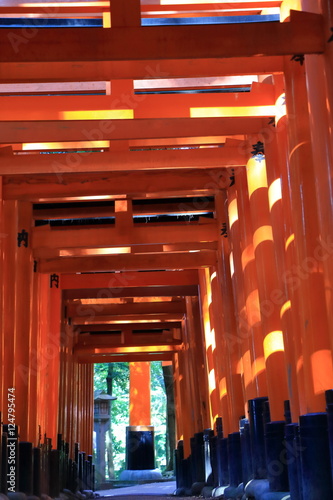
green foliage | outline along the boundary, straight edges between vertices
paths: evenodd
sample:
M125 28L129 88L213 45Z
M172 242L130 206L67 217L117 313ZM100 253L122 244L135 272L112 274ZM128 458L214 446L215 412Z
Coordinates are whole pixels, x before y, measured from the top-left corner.
M111 427L114 467L117 478L119 474L119 471L125 468L125 448L126 428L129 424L129 363L121 362L113 363L112 370L112 395L118 398L111 403ZM162 367L160 362L151 362L151 422L155 429L155 446L156 466L161 469L164 469L166 465L166 398ZM109 367L107 363L94 365L94 389L107 393L107 378L109 371Z

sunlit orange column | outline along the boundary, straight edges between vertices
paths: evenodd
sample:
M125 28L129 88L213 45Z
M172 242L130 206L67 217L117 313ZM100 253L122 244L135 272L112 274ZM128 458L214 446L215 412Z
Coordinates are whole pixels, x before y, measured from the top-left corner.
M251 339L252 335L251 329L248 323L247 316L243 272L242 268L240 238L238 213L236 191L235 186L229 187L226 202L226 208L229 220L224 223L227 230L228 245L230 249L229 254L229 264L234 301L236 308L236 328L232 335L233 342L230 346L231 350L239 349L240 355L239 369L241 370L245 403L257 395L253 374L253 368L255 361Z
M284 338L284 342L288 389L292 418L294 422L298 421L299 413L299 399L304 393L304 384L302 364L301 340L298 334L297 307L297 299L291 287L288 287L286 277L294 261L294 251L290 204L290 195L288 187L287 168L288 157L287 152L287 143L285 115L285 96L283 90L283 75L275 75L274 80L277 93L275 127L267 124L267 137L265 137L265 153L266 157L269 204L279 285L270 298L280 309L280 316Z
M190 454L190 438L194 435L195 429L194 420L192 411L194 395L192 391L188 362L189 362L188 351L182 351L177 354L178 360L178 372L179 382L178 386L179 392L179 399L181 419L181 434L184 441L184 455L187 456Z
M230 268L230 259L232 259L230 242L228 236L228 231L229 225L227 219L227 199L225 191L219 191L215 196L215 211L220 233L218 239L218 260L216 272L216 277L212 278L213 301L214 305L221 311L222 316L218 323L222 331L216 330L216 340L217 348L223 350L223 355L224 376L220 379L219 391L223 406L222 408L223 425L228 433L237 431L239 427L239 419L244 413L244 404L250 394L245 395L244 368L242 361L242 353L243 341L246 343L245 339L241 338L237 329L238 321L238 310L236 314L235 302L233 299L231 269ZM229 418L225 423L224 412L224 400L226 400L229 414ZM250 377L252 382L252 373Z
M150 425L151 420L150 399L150 362L132 362L129 364L130 370L130 405L129 418L131 426L146 425Z
M308 101L308 105L315 181L314 188L317 201L319 232L319 237L322 244L329 245L333 253L333 181L332 177L333 161L333 121L332 117L333 91L330 87L333 83L333 73L332 68L333 58L332 41L326 44L326 53L322 55L306 55L304 63ZM332 254L327 254L322 262L324 277L329 329L331 334L331 348L333 348L333 261ZM323 5L324 21L328 39L331 34L329 21L333 20L332 9L332 3L325 1ZM320 2L311 2L303 0L302 5L304 10L321 13Z
M209 427L213 429L214 422L217 416L219 416L219 406L218 389L216 377L216 357L215 348L216 344L215 339L215 332L211 324L210 310L209 308L212 300L209 276L209 269L198 269L199 277L200 308L202 321L202 345L205 355L205 366L206 376L208 383L209 395L210 423Z
M210 412L209 397L208 378L206 374L206 359L203 347L200 305L199 297L190 297L189 299L191 303L191 313L193 317L193 337L191 337L191 348L194 352L195 372L196 374L199 391L202 425L201 430L204 428L209 428L210 424Z
M310 124L307 104L308 100L305 77L305 68L297 62L291 62L286 57L285 66L286 99L288 122L289 156L289 173L292 207L292 217L295 234L296 264L294 269L295 287L300 298L299 316L300 320L300 334L302 338L305 384L306 404L301 405L301 413L317 411L323 411L325 407L324 391L332 386L332 360L328 318L326 306L323 261L332 255L332 248L319 238L318 211L314 192L316 181L316 176L311 145Z
M191 394L193 414L193 420L194 432L198 432L203 429L202 404L201 402L204 398L201 382L203 366L200 365L200 359L198 359L195 338L195 329L191 296L185 297L186 305L186 327L184 328L185 332L183 332L184 338L185 349L187 349L189 366L191 379Z
M282 420L284 413L284 400L288 399L283 333L280 315L280 308L276 301L275 297L279 287L274 251L274 243L269 209L266 164L264 156L259 154L248 161L247 168L247 176L251 217L253 230L253 242L258 281L258 289L260 305L260 315L262 323L264 336L263 341L271 416L272 420Z
M235 275L243 273L246 314L247 325L244 320L241 325L241 337L247 338L247 331L249 336L250 351L246 350L247 356L251 362L252 366L253 388L253 393L257 397L264 397L268 395L267 378L263 340L263 331L260 314L260 310L257 272L254 252L252 222L250 216L250 212L246 168L239 168L235 179L237 198L237 205L230 205L229 211L232 224L232 231L236 232L238 226L237 219L239 222L239 237L234 237L235 256L238 257L234 262ZM240 264L237 252L239 244L240 255Z

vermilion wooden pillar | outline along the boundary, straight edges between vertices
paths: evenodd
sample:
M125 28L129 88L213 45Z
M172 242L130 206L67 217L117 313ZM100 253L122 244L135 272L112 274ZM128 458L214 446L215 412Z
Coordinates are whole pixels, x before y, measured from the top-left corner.
M48 396L46 400L47 410L46 432L48 437L52 438L52 442L55 443L57 438L58 424L58 407L59 389L60 339L60 324L61 293L60 289L55 286L50 287L50 282L47 296L49 300L48 310L49 314L44 345L41 352L42 362L46 366L44 367L47 383L47 392ZM45 294L40 300L46 300Z
M130 408L129 412L130 416L130 426L149 425L151 421L150 398L150 362L132 362L129 364L130 368Z
M288 121L289 156L289 172L291 190L293 226L295 231L296 265L294 269L295 287L300 299L300 333L303 344L303 355L305 383L306 404L301 405L301 413L323 411L325 407L324 391L332 386L332 359L329 328L326 306L323 261L327 256L331 257L332 249L320 240L318 223L316 198L314 193L316 178L311 140L308 109L307 105L308 101L304 69L299 63L285 59L285 69L286 98Z
M188 295L185 299L186 303L186 326L184 334L184 341L187 349L189 361L189 366L191 377L191 397L192 401L191 403L193 410L193 418L194 432L199 432L204 428L202 412L202 402L204 399L204 393L201 382L203 367L198 358L197 360L197 350L195 336L195 329L191 296L190 298Z
M329 244L333 250L333 181L332 177L333 163L333 138L332 121L333 93L331 86L333 82L332 64L333 60L332 41L326 44L326 53L322 55L306 55L304 63L308 101L309 120L313 157L314 175L316 181L314 185L317 203L319 231L319 237L322 244ZM331 345L333 349L333 259L328 256L322 262L325 286L325 295L327 308L329 329L331 333ZM331 34L329 21L333 19L331 2L322 2L326 34ZM303 10L321 13L320 2L312 2L302 0Z
M2 214L3 218L2 230L4 235L3 242L3 254L2 269L3 291L2 316L3 336L3 385L4 389L2 407L4 410L3 420L6 424L8 421L7 409L8 405L8 389L15 387L14 372L14 332L15 288L13 285L13 281L15 274L15 257L17 244L16 223L16 206L15 201L4 201Z
M245 401L256 397L257 393L253 373L253 368L255 365L255 360L251 341L252 333L247 317L245 290L244 275L242 267L239 219L237 206L236 185L229 188L226 202L228 213L228 222L225 222L230 251L229 256L229 268L231 272L231 279L233 290L234 302L236 306L236 327L235 331L232 335L230 348L233 351L238 348L240 353L240 360L239 364L242 376L243 389Z
M205 356L202 341L202 334L200 310L200 305L198 297L192 297L189 299L191 302L191 313L193 317L193 331L194 335L191 339L191 348L194 352L194 356L193 358L195 366L195 371L199 389L200 405L202 422L202 426L199 431L210 426L209 392L208 389L208 381L206 373Z
M241 269L235 260L235 274L238 266L239 273L243 272L244 278L244 286L246 313L246 318L248 323L250 348L246 352L252 363L253 391L256 397L264 397L268 395L267 376L264 353L262 324L261 322L257 272L254 252L252 222L250 216L250 212L246 168L239 168L235 177L235 181L237 192L237 209L239 224L239 241L236 237L235 245L239 245L241 253ZM242 337L246 337L247 333L244 324L242 324Z
M267 126L267 139L265 143L265 151L267 166L267 175L269 202L276 263L278 272L278 279L279 285L271 296L272 300L280 310L280 315L284 339L286 366L289 398L293 422L298 422L299 413L299 399L303 386L303 372L299 362L301 358L301 348L298 328L296 299L292 290L288 288L285 277L290 270L290 262L293 262L294 250L291 236L293 232L292 228L288 187L288 181L286 176L288 157L287 152L284 96L284 92L277 99L277 114L275 127ZM283 76L274 76L276 88L282 90Z
M39 326L39 276L36 267L36 272L33 273L32 282L31 308L30 335L30 359L29 363L30 369L29 385L28 428L28 440L36 446L38 445L39 430L38 423L38 363L38 354L37 356L38 348ZM58 407L58 402L55 403Z
M235 302L233 299L231 269L230 268L231 251L230 240L228 237L227 206L227 199L225 191L219 191L215 196L215 211L219 229L218 246L218 260L216 272L216 278L212 280L213 298L213 302L220 313L222 318L217 321L221 328L221 334L216 334L216 339L217 347L221 349L221 356L223 356L224 376L221 377L219 385L219 393L222 400L222 415L226 431L231 432L237 431L239 426L239 418L244 412L244 404L246 400L244 389L244 382L242 356L242 349L243 339L238 334ZM226 404L227 403L229 418L225 418ZM252 381L252 372L250 377Z
M258 280L258 288L260 304L260 313L263 329L264 352L266 367L269 400L272 420L282 420L284 413L284 400L288 399L288 395L282 326L280 316L280 308L275 299L275 294L279 287L274 251L274 245L268 198L268 190L265 158L261 155L257 155L248 161L247 168L247 176L251 217L253 228L253 241Z
M210 307L212 299L210 282L208 269L198 269L199 276L200 294L200 308L202 323L202 348L204 349L205 359L205 374L208 384L210 416L210 423L209 427L213 429L214 422L219 413L219 403L218 390L216 378L216 358L215 347L216 343L215 338L215 332L212 326L212 321L210 315Z
M45 351L47 344L47 333L49 326L49 308L50 304L49 300L50 282L49 274L38 274L38 328L37 353L37 423L40 428L42 437L44 437L47 427L49 407L47 401L49 394L49 372L47 360L45 357Z

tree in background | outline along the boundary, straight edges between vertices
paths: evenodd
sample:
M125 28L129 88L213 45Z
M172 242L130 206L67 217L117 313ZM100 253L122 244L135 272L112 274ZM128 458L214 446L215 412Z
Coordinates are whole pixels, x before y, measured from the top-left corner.
M119 471L125 468L125 429L129 422L129 364L125 362L113 363L95 364L94 383L94 389L102 391L110 395L116 396L117 400L113 401L111 409L112 417L112 426L107 436L107 451L109 479L114 479ZM175 446L175 413L173 383L173 373L172 366L162 366L161 362L151 362L151 410L152 424L155 428L155 451L157 466L169 471L173 470L173 458Z

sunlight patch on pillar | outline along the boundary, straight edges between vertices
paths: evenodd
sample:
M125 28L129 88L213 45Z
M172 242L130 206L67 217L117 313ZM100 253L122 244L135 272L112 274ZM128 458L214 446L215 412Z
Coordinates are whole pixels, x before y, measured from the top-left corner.
M278 178L273 181L269 187L268 192L269 203L270 211L271 211L274 204L280 200L282 200L281 180L282 179Z
M283 335L282 331L273 331L269 333L265 336L264 343L264 349L265 361L266 359L266 362L270 355L271 355L277 352L284 352L284 346Z

